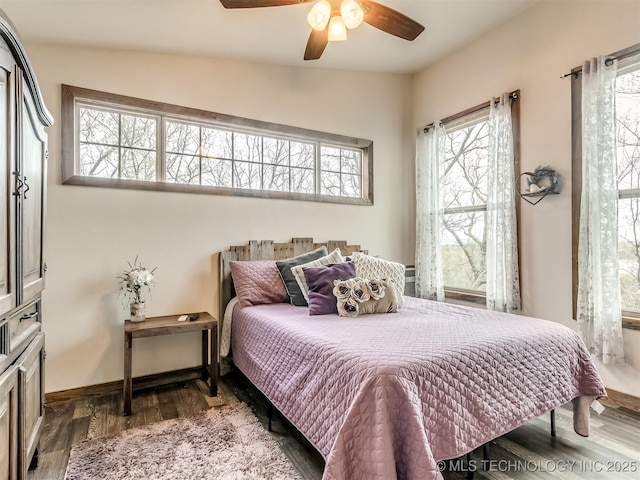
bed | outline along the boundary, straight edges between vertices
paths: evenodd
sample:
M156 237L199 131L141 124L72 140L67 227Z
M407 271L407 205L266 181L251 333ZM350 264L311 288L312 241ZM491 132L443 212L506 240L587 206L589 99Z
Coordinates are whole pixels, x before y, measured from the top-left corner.
M588 436L588 409L593 399L607 395L586 347L575 332L554 322L407 297L400 312L344 318L333 315L310 317L306 308L280 303L233 308L231 344L234 364L311 443L326 459L323 479L441 479L437 461L458 457L540 415L570 401L574 401L574 427L577 433ZM220 254L220 306L225 308L234 293L228 266L229 261L286 258L319 246L310 239L294 239L291 244L253 243ZM328 249L338 246L347 254L360 248L341 242L328 242Z

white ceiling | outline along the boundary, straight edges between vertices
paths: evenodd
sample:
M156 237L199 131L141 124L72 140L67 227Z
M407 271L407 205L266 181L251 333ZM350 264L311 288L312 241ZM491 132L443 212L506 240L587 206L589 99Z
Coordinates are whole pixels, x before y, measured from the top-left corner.
M320 60L304 62L302 58L310 29L306 22L306 16L312 4L250 9L225 10L217 0L0 0L0 7L10 18L25 41L150 51L232 58L283 65L404 73L415 72L533 5L539 0L377 0L423 23L426 29L415 41L409 42L384 33L366 24L350 32L347 42L330 42Z

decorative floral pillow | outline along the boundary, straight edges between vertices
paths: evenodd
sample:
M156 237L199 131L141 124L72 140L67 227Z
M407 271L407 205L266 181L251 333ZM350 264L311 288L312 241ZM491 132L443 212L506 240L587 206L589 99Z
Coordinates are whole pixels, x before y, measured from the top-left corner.
M344 263L331 264L320 267L310 267L302 270L309 288L309 315L321 315L333 313L337 313L336 297L333 295L334 281L349 279L355 277L355 265L351 262L342 262Z
M340 316L351 317L364 314L377 313L393 313L398 311L398 300L396 290L394 285L386 280L372 279L365 279L358 277L345 280L335 280L334 283L333 293L337 301L337 311Z
M231 273L239 303L243 307L262 304L279 303L288 303L289 297L282 281L275 261L271 260L261 260L259 261L234 261L230 262Z
M403 297L405 285L405 265L398 263L370 256L360 252L354 252L352 255L352 260L355 264L356 268L356 276L364 278L385 279L393 284L396 290L398 308L402 307L403 303Z

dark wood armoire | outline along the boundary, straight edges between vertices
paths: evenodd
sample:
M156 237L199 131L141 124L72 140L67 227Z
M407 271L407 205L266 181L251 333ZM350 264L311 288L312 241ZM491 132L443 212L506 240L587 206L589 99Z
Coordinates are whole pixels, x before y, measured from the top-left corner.
M53 120L45 106L32 68L17 32L4 13L0 9L0 480L26 479L29 465L37 463L37 451L44 421L44 334L41 330L42 315L41 300L46 266L43 255L48 151L45 127L53 125Z

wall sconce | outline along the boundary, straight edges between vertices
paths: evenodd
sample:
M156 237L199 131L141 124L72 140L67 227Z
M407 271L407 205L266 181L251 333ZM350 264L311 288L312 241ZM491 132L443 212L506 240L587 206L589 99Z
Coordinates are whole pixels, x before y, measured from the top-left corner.
M555 170L550 167L542 167L538 166L533 172L524 172L517 177L515 187L517 192L524 200L533 205L535 205L544 199L548 194L560 194L560 176ZM520 185L522 176L527 176L527 189L521 192ZM540 197L535 201L531 201L528 197Z

